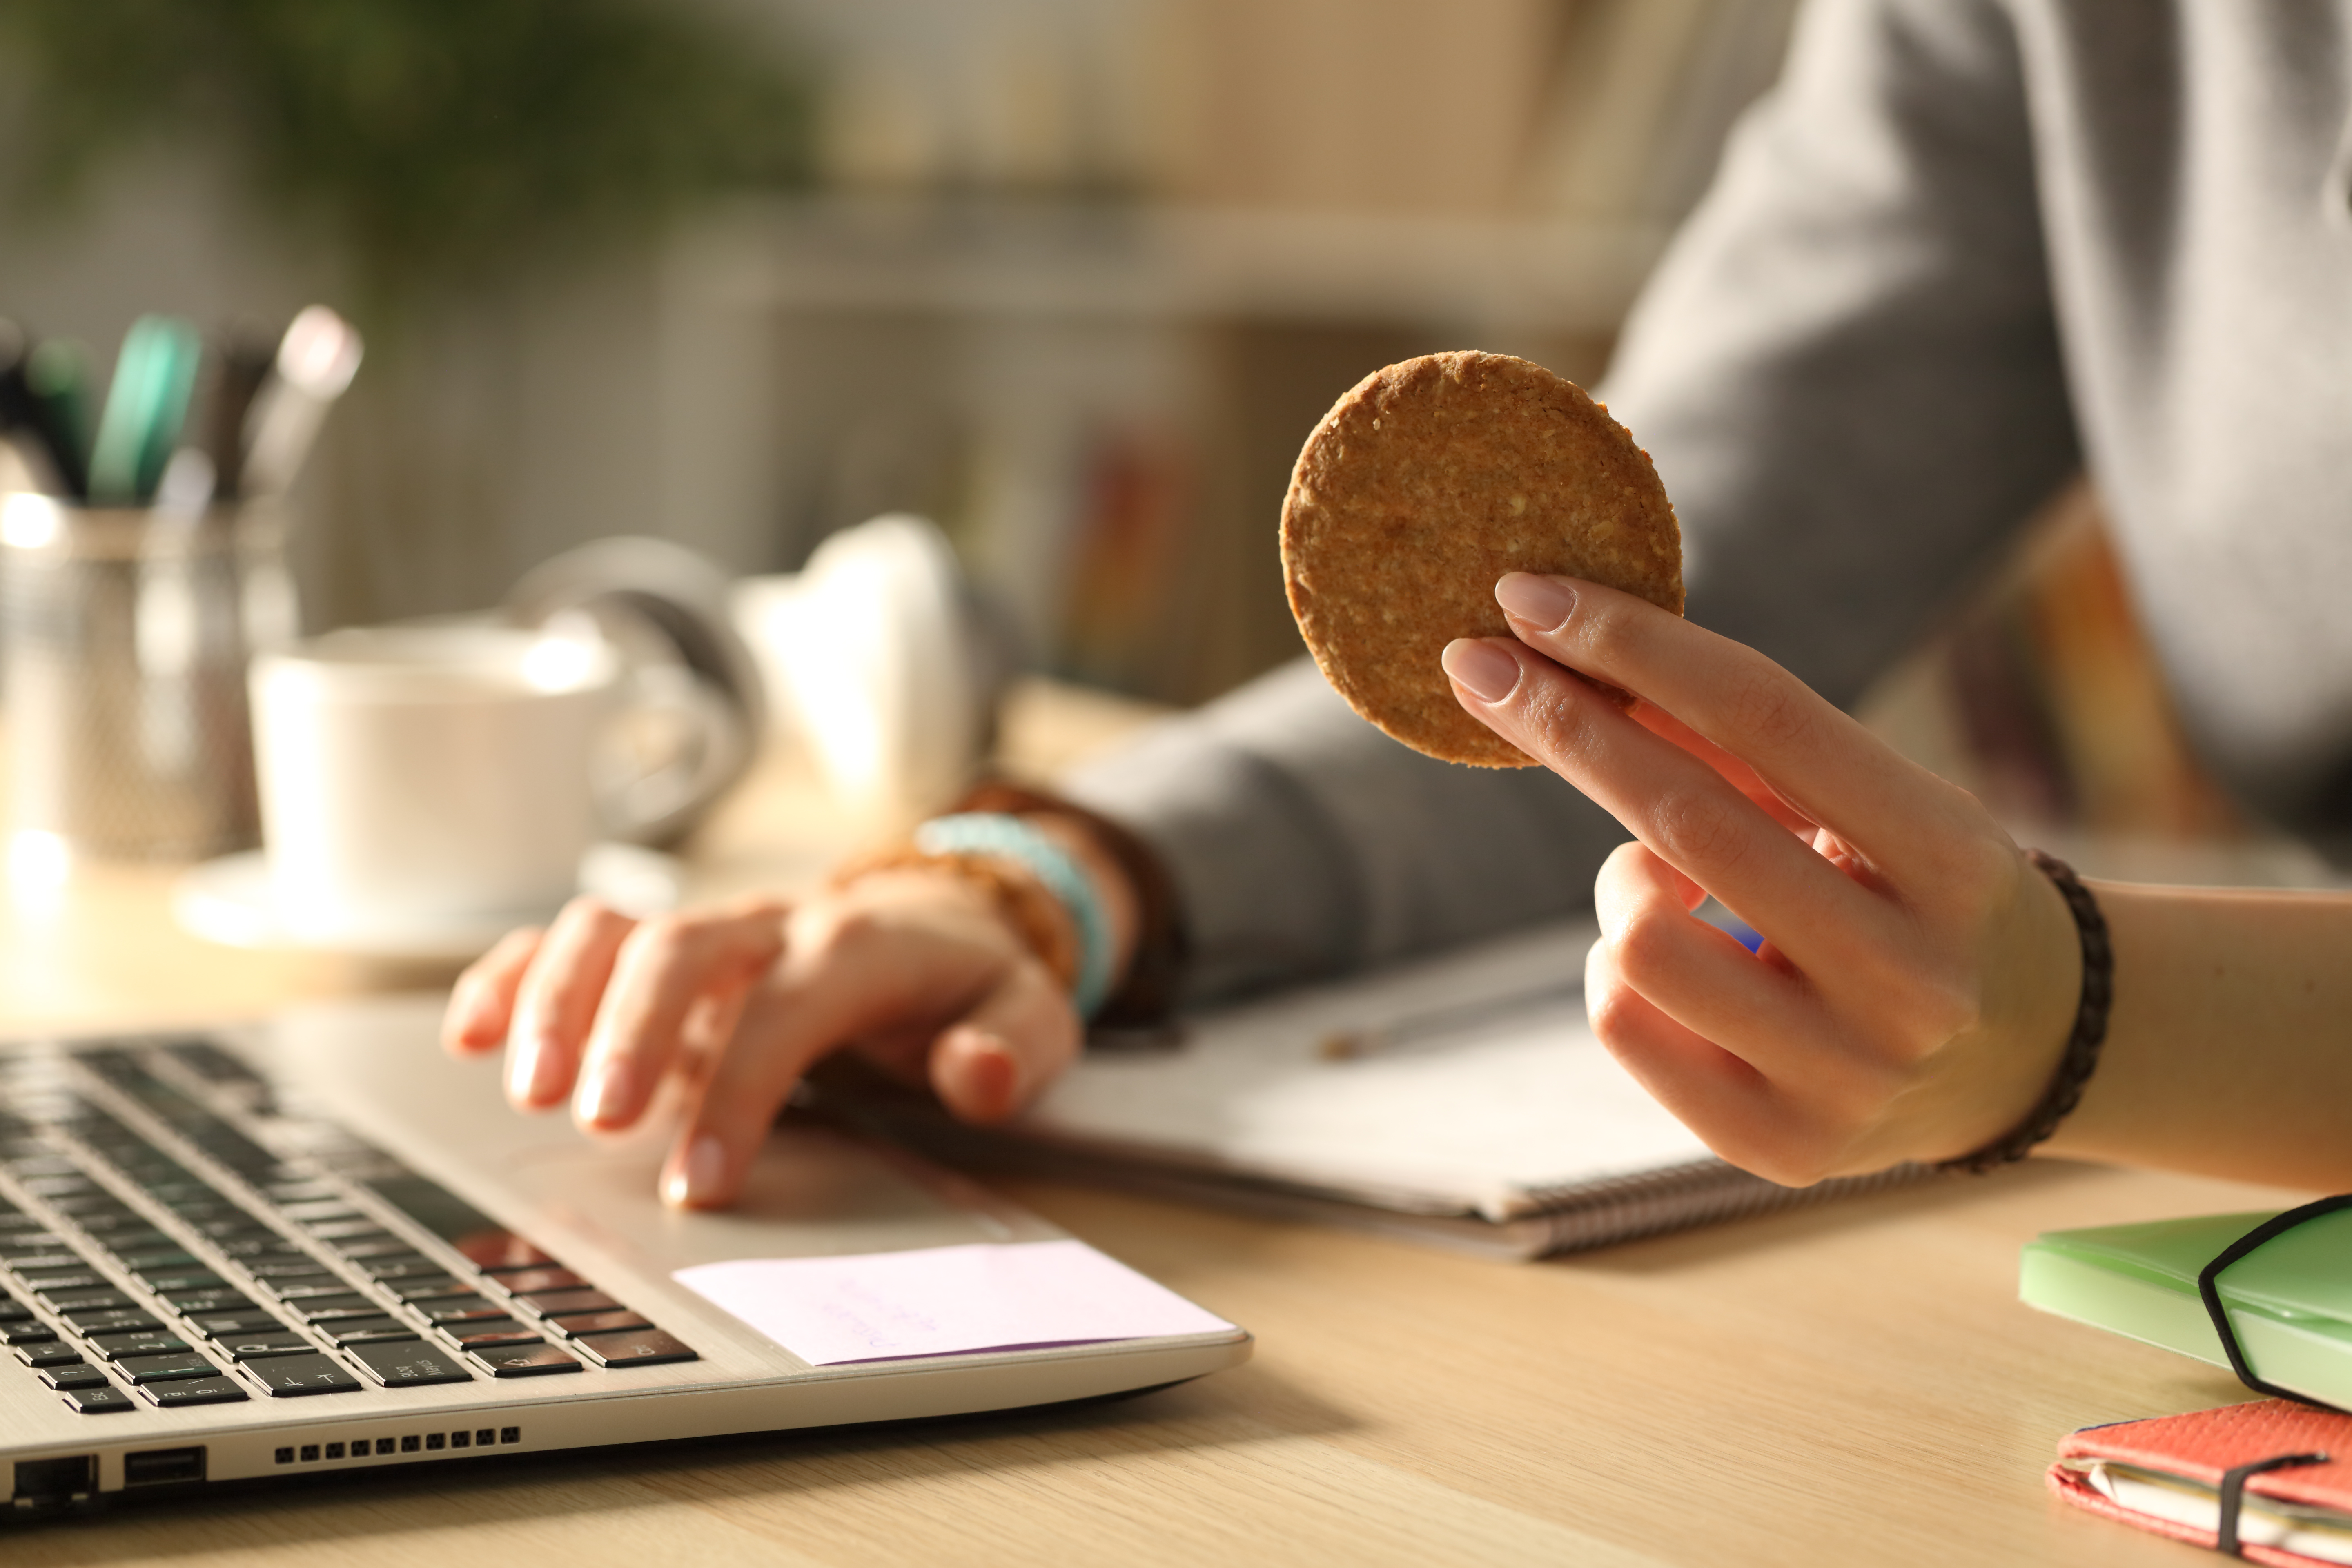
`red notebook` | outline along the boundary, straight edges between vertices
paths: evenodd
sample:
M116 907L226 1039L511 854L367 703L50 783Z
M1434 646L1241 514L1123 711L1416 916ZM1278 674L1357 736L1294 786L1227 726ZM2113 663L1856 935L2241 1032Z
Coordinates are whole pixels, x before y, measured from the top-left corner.
M2352 1416L2283 1400L2265 1400L2177 1415L2086 1428L2067 1436L2047 1477L2052 1489L2072 1504L2177 1540L2228 1551L2232 1534L2238 1553L2249 1561L2294 1568L2318 1563L2352 1563Z

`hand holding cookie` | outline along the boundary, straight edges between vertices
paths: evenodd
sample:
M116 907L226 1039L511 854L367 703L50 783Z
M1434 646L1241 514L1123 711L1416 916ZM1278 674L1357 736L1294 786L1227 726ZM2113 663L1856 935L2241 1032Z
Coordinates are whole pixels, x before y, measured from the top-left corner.
M2081 984L2079 942L2061 898L1973 796L1907 761L1763 656L1604 585L1524 574L1504 578L1494 592L1515 637L1455 642L1444 654L1462 709L1591 796L1636 837L1605 863L1594 889L1603 935L1587 963L1587 1005L1603 1043L1655 1097L1734 1163L1790 1184L1963 1154L1998 1137L2022 1118L2047 1085L2068 1034ZM1758 953L1690 913L1710 892L1765 936ZM1594 689L1595 680L1634 695L1630 711Z
M1651 1091L1729 1160L1795 1184L1967 1152L2005 1131L2037 1100L2066 1037L2081 977L2074 928L2059 897L1974 798L1908 763L1764 657L1683 621L1679 526L1649 458L1601 406L1542 368L1500 355L1453 353L1389 366L1353 389L1317 427L1298 462L1283 516L1283 554L1293 612L1327 679L1361 714L1399 740L1442 759L1488 766L1547 765L1598 802L1636 837L1605 865L1595 890L1604 935L1588 964L1588 1004L1602 1040ZM1766 936L1757 954L1690 913L1710 891Z

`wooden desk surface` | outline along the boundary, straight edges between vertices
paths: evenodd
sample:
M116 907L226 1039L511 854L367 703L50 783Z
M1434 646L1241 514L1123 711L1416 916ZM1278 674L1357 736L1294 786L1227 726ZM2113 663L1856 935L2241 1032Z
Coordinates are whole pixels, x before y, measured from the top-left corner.
M538 1564L638 1568L712 1562L830 1564L1088 1563L2189 1564L2209 1559L2053 1501L2040 1479L2061 1434L2074 1426L2245 1398L2234 1381L2197 1363L2030 1312L2013 1300L2017 1248L2041 1229L2285 1204L2303 1194L2042 1162L1997 1177L1934 1185L1526 1266L1470 1260L1406 1244L1036 1183L999 1184L1064 1226L1256 1332L1252 1363L1185 1386L1102 1405L873 1429L802 1433L334 1478L8 1530L0 1543L10 1564ZM164 872L113 868L0 913L0 1023L89 1025L245 1014L287 1000L433 980L331 959L223 952L178 935L163 912ZM782 765L712 826L697 850L710 889L804 876L819 858L807 841L846 832L806 779ZM1042 765L1068 752L1068 706L1047 701L1012 738Z

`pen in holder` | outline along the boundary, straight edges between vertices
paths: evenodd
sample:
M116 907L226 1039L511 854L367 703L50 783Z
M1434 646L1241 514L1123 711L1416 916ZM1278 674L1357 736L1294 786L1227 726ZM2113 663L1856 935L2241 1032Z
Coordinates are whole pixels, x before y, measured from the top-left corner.
M11 846L49 846L100 858L189 860L248 847L259 841L246 668L252 652L290 640L299 629L296 600L286 562L283 512L268 501L204 507L89 508L22 490L0 500L0 698L5 703Z

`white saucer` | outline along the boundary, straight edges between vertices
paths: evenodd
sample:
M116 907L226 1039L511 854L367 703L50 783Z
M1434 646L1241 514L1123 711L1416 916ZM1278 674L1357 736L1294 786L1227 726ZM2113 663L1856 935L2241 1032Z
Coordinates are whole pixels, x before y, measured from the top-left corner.
M180 879L173 890L173 916L184 930L216 943L238 948L307 951L387 960L462 962L477 957L516 925L543 923L556 910L479 915L354 919L339 921L331 931L306 931L288 921L278 904L265 851L249 851L204 862ZM674 908L681 896L685 868L671 856L634 845L600 842L583 855L577 891L596 895L631 915L646 915Z

